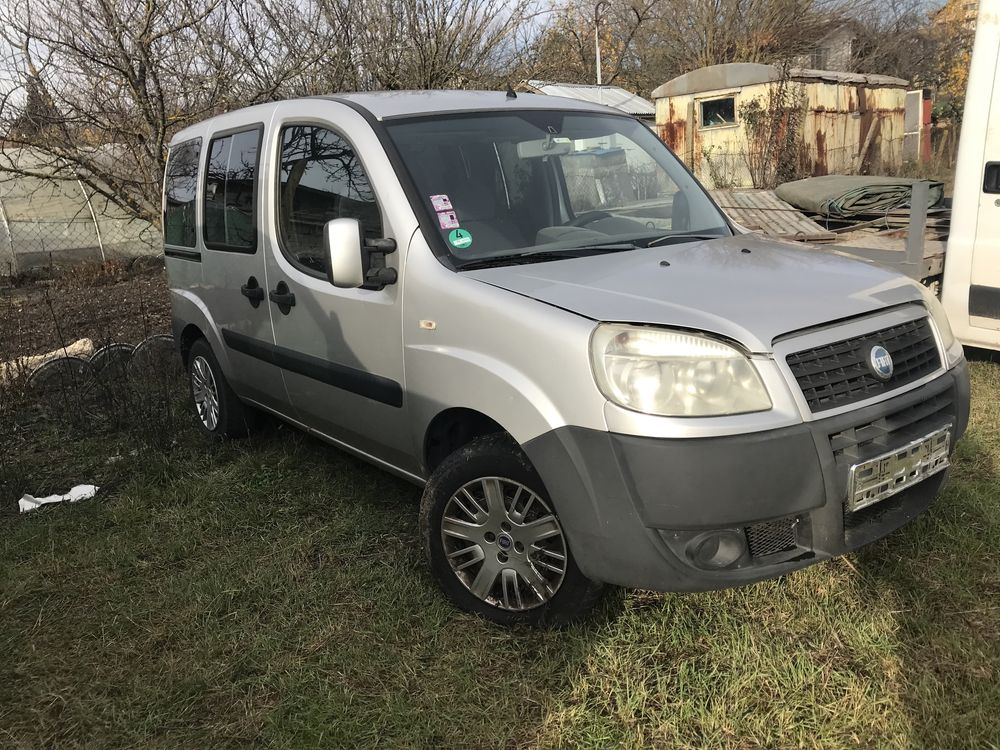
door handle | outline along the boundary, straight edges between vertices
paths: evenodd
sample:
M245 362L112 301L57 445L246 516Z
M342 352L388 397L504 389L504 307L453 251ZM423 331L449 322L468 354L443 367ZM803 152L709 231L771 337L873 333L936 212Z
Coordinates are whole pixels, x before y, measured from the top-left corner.
M240 286L240 291L243 296L247 297L252 307L257 308L264 299L264 289L260 287L258 282L254 276L250 276L246 284Z
M983 192L989 194L1000 194L1000 162L989 162L985 165L984 176Z
M269 299L278 306L280 311L284 314L288 314L291 307L295 306L296 302L294 293L290 292L286 283L282 281L277 284L275 289L269 292Z

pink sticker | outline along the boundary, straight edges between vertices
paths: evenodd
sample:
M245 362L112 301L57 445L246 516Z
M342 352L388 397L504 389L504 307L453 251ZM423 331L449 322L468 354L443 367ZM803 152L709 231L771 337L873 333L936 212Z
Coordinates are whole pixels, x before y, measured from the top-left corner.
M448 195L440 194L442 195L431 195L430 199L433 207L436 212L449 211L453 209L453 207Z
M458 228L460 225L456 213L453 211L449 210L447 211L439 211L437 215L441 229L451 229Z

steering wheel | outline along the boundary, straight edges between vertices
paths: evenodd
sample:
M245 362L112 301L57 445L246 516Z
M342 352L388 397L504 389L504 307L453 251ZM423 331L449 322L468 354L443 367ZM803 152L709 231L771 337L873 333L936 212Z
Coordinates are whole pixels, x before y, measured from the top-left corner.
M579 215L567 225L575 227L582 227L601 219L608 218L612 215L606 211L599 210L589 211Z

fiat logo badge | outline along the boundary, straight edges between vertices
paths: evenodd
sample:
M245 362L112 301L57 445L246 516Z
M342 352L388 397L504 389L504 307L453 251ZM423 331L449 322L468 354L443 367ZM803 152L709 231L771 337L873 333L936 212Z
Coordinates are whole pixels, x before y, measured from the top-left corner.
M882 381L886 381L890 379L894 370L893 360L889 352L882 345L876 345L871 348L869 355L869 365L871 370L875 377Z

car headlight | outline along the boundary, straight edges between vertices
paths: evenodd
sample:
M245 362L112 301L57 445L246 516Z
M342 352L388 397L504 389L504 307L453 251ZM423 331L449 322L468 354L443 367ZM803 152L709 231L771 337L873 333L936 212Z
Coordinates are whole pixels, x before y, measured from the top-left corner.
M595 329L591 341L591 358L596 381L602 393L611 401L626 408L652 415L686 417L731 415L771 409L772 403L754 366L746 355L730 345L700 335L658 328L611 324L602 324Z
M941 345L946 354L947 359L946 366L950 368L961 360L964 355L962 347L955 337L943 306L931 289L919 283L925 306L933 321L941 340Z

